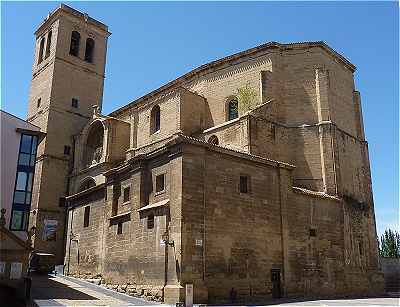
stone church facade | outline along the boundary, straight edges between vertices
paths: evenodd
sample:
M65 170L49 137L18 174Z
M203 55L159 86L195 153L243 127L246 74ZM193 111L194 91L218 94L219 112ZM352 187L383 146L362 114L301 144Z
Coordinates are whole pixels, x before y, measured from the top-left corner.
M194 284L194 302L228 301L234 291L238 299L253 300L284 296L329 296L379 293L382 289L382 277L378 264L376 232L368 150L363 127L360 95L354 84L355 66L323 42L307 42L288 44L271 42L201 66L107 115L101 114L101 106L108 30L105 25L62 4L49 15L36 32L37 42L28 119L48 133L38 150L31 222L39 228L33 242L36 250L55 252L64 262L67 274L88 278L100 277L105 284L131 294L149 296L171 303L184 300L186 284ZM40 232L45 219L58 220L57 241L45 241ZM238 89L246 87L254 94L254 105L250 110L242 111Z

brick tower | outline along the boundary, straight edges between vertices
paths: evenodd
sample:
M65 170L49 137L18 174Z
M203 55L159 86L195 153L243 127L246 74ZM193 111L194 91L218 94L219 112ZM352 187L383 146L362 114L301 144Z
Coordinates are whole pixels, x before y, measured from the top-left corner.
M48 135L38 148L36 170L33 189L30 219L30 226L37 226L33 242L35 250L43 252L54 253L58 263L62 263L64 248L64 238L65 210L62 202L68 190L69 178L73 156L73 136L78 134L91 117L93 105L98 105L101 110L106 57L107 41L109 34L107 26L61 3L57 9L50 13L36 31L36 43L32 77L29 98L28 121L40 127Z

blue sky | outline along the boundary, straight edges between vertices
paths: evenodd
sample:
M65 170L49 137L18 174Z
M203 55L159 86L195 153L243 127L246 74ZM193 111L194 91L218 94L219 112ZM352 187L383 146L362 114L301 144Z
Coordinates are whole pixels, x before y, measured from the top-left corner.
M65 2L69 5L109 25L112 34L109 40L103 107L103 112L107 113L121 106L202 64L269 41L290 42L323 40L358 67L355 76L357 89L361 92L366 135L369 145L378 233L387 227L398 227L399 193L398 169L399 63L398 3L394 2L174 2ZM25 119L27 108L27 103L33 56L34 40L33 32L46 15L57 6L58 2L1 2L1 108Z

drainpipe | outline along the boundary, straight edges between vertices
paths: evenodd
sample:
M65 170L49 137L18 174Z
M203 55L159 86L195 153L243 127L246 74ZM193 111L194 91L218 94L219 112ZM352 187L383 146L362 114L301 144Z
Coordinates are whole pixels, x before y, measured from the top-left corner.
M69 240L68 251L68 262L67 271L67 275L69 275L70 268L70 264L71 248L72 237L73 233L72 230L72 226L74 214L74 209L72 209L71 217L70 230Z
M167 241L166 243L164 240L164 250L165 248L164 257L164 277L163 296L164 301L165 299L165 287L167 286L168 278L168 249L169 245ZM170 218L169 211L167 211L166 218L166 228L165 233L168 240L169 242L169 226ZM165 209L168 210L170 209Z

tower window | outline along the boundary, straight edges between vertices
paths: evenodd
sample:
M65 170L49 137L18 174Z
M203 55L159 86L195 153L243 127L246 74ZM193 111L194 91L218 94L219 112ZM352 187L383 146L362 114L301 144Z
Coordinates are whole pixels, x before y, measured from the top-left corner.
M66 145L65 147L64 145L64 155L70 155L71 147Z
M130 187L128 186L129 187L125 187L123 191L123 201L124 203L129 201L130 199Z
M165 174L161 174L161 175L156 176L156 193L163 192L165 189Z
M86 41L85 57L85 61L92 63L93 61L93 54L94 50L95 42L92 38L88 38Z
M147 229L153 229L154 227L154 215L152 214L148 216L147 219Z
M40 41L39 52L38 60L38 64L40 64L43 60L43 56L45 41L45 37L42 37Z
M228 120L232 120L238 118L238 103L237 99L233 99L229 101L228 106Z
M70 50L70 52L69 53L74 56L78 56L79 52L80 38L80 33L76 31L73 31L71 35Z
M117 234L122 234L123 230L122 225L123 227L122 222L121 222L117 224Z
M249 189L248 184L249 179L248 176L240 176L240 193L248 193Z
M154 106L151 112L150 129L150 133L153 134L159 131L160 129L160 108L157 104L156 106Z
M45 58L48 58L50 54L51 43L52 35L52 31L49 31L47 38L46 49L46 53Z
M316 229L314 228L310 228L309 231L309 236L312 237L316 237Z
M73 108L78 108L79 104L79 100L75 98L72 98L71 105Z
M83 227L88 227L89 225L90 210L90 206L88 206L84 208L84 223Z
M40 97L37 101L37 108L39 108L41 104L41 99Z

